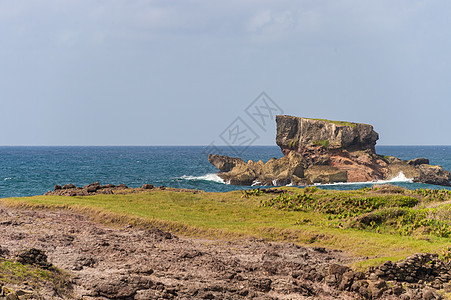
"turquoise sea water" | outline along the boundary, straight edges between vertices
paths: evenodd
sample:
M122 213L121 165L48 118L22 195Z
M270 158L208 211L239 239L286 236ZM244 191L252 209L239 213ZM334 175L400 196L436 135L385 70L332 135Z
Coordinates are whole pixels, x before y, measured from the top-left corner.
M131 187L138 187L145 183L175 187L198 189L209 191L227 191L249 187L227 185L220 182L219 178L213 174L218 171L208 161L208 150L204 147L191 147L179 146L175 147L157 146L148 147L0 147L0 198L15 196L26 196L42 194L51 189L56 184L65 184L71 182L78 186L84 185L97 181L102 184L111 183L116 184L123 183ZM377 154L392 155L406 160L419 157L428 157L432 164L438 164L449 170L451 169L451 146L376 146ZM247 149L231 149L227 147L218 147L221 153L237 157L236 150L244 160L261 160L266 161L273 157L282 157L280 150L277 146L254 146ZM320 186L326 189L355 189L372 184L337 184ZM412 189L421 188L442 188L444 187L404 182L391 182L394 184Z

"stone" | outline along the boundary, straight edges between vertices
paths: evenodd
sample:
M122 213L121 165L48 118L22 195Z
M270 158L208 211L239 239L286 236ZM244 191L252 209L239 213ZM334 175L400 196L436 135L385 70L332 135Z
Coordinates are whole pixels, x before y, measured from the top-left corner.
M418 167L419 169L419 176L414 178L414 181L423 183L439 185L447 186L451 186L451 175L449 171L445 171L442 166L434 166L422 164Z
M267 278L255 278L249 282L252 287L256 290L263 292L268 292L271 290L271 286L272 282L271 279Z
M410 165L414 166L418 166L422 164L430 165L429 164L429 159L425 158L417 158L415 159L409 160L407 163Z
M55 185L54 188L55 192L56 190L60 190L63 188L59 185Z
M88 186L85 188L88 193L92 193L97 191L99 188L99 186Z
M363 285L362 285L359 290L358 292L362 297L366 299L370 299L372 298L372 294L369 288Z
M334 167L328 166L316 165L308 168L305 173L305 177L307 182L311 184L318 183L325 184L329 183L342 182L347 182L347 172Z
M89 193L93 193L97 191L100 187L100 186L99 182L94 182L96 183L92 183L88 185L84 186L84 189Z
M94 288L95 294L102 297L106 297L116 299L130 299L136 294L138 290L146 290L151 288L154 284L151 280L141 276L131 275L133 276L124 276L119 274L117 275L111 275L107 277L102 281L97 284Z
M8 300L19 300L19 298L16 292L14 291L12 292L7 295L6 295L5 299Z
M9 255L10 252L9 251L7 248L0 246L0 258L3 258Z
M420 175L420 171L415 166L402 161L400 162L399 162L388 165L388 169L387 180L390 180L398 176L399 176L401 172L405 177L410 178L414 178L419 176Z
M50 268L52 265L47 260L47 256L44 251L39 249L34 248L30 248L32 249L25 250L18 254L17 257L17 261L23 264L27 264L39 266L40 267L46 269Z
M380 298L384 291L387 290L387 286L386 282L382 280L380 280L373 282L372 280L369 285L369 289L371 290L373 299L375 299Z
M151 184L143 184L142 188L145 189L151 189L155 188L155 186Z
M433 291L429 289L430 290L425 290L423 293L422 299L425 300L430 300L439 299L439 296Z
M220 155L209 154L208 159L211 164L212 164L221 171L224 172L228 172L230 171L238 165L246 163L240 158L231 157Z
M64 189L73 189L77 188L74 184L70 183L65 185L61 188Z
M348 272L343 273L341 282L339 286L339 289L342 290L350 290L354 280L354 274L352 271L348 271Z

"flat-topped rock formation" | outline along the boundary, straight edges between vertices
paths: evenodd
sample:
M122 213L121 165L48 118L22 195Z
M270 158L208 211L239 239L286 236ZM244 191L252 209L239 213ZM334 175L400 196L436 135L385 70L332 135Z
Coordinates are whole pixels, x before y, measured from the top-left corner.
M368 149L374 152L376 143L379 137L378 133L373 130L373 126L365 124L317 119L312 119L280 115L276 117L277 128L276 143L282 150L285 155L292 150L301 153L306 149L313 145L320 145L327 146L328 150L337 149L353 149L364 150Z
M218 176L230 184L241 185L284 185L288 184L301 185L308 185L318 183L353 182L365 182L381 180L390 180L402 174L416 182L447 186L451 186L451 174L440 166L431 166L427 158L420 158L409 161L404 161L395 157L378 155L375 151L375 146L379 136L371 125L351 122L334 121L288 116L276 116L277 129L276 142L285 156L278 159L274 158L265 163L261 161L256 162L252 161L245 162L238 158L209 154L209 161L220 170Z

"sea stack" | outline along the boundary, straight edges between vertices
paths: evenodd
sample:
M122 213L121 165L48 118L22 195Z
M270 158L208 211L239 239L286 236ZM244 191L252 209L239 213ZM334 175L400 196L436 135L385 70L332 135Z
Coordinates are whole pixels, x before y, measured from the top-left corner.
M376 154L375 146L379 136L371 125L351 122L335 121L280 115L276 117L277 129L276 142L285 156L278 159L274 158L265 163L252 161L246 162L238 158L209 154L209 161L221 171L217 174L228 183L239 185L285 185L291 183L295 185L308 185L317 183L356 182L364 182L393 179L401 173L417 182L448 186L450 186L451 174L440 166L431 166L428 159L422 158L406 161L390 156L383 156Z

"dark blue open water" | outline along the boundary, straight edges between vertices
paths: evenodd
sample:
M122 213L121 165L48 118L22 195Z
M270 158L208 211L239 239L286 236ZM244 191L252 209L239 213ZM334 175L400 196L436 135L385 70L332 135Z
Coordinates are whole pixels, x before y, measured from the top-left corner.
M56 184L65 184L71 182L78 186L98 181L102 184L111 183L116 184L123 183L132 187L138 187L145 183L175 187L198 189L209 191L226 191L245 188L240 186L233 186L218 182L218 178L212 174L218 172L208 161L205 147L191 147L179 146L175 147L155 146L147 147L0 147L0 198L15 196L26 196L42 194L51 189ZM451 146L377 146L377 153L385 155L391 155L404 159L423 157L429 158L432 164L440 164L446 169L451 169ZM273 157L281 157L282 154L277 146L252 146L239 155L245 160L261 160L266 161ZM337 184L320 187L328 189L351 189L360 188L371 184ZM404 182L391 183L413 189L421 187L438 188L442 187ZM231 149L224 147L219 147L222 153L233 156L237 156Z

